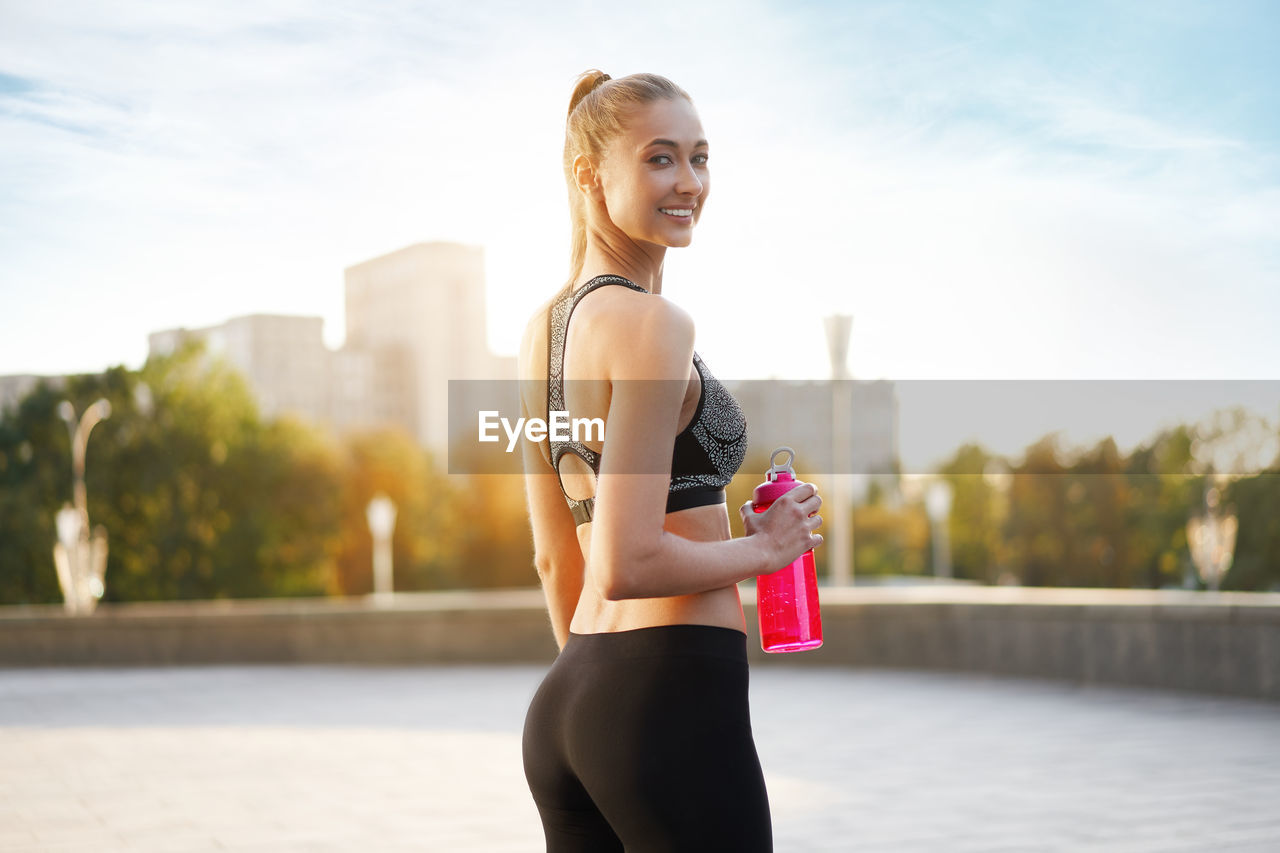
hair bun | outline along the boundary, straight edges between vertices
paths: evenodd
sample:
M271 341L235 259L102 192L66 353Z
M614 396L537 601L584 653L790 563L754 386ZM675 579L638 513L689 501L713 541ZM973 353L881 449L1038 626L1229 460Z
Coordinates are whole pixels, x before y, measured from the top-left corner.
M597 69L591 69L579 75L576 81L569 105L568 114L572 115L576 107L586 96L612 78L606 73Z

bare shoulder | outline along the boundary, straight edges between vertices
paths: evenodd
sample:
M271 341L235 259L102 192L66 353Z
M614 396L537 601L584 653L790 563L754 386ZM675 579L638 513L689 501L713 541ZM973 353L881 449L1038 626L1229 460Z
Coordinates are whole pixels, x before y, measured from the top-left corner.
M687 376L695 332L693 319L684 309L667 299L621 287L606 287L588 294L574 310L570 333L577 347L588 351L588 358L582 363L603 368L606 375L616 378L666 378ZM545 301L533 312L523 331L518 357L518 375L522 380L547 379L548 313L555 297Z
M584 300L577 310L586 309L585 316L574 318L578 333L584 332L601 347L600 360L610 378L682 378L688 376L688 362L692 352L695 331L692 317L683 308L664 298L619 287L601 289L596 300Z

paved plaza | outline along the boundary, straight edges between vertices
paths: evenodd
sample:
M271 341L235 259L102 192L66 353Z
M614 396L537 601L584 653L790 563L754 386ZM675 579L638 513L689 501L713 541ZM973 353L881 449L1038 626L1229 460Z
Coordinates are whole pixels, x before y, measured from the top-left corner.
M30 851L542 851L541 826L523 777L519 740L524 714L545 666L224 666L138 669L0 669L0 851ZM752 723L770 794L777 851L791 851L1256 851L1280 851L1280 705L1253 700L908 671L799 668L771 662L751 667Z

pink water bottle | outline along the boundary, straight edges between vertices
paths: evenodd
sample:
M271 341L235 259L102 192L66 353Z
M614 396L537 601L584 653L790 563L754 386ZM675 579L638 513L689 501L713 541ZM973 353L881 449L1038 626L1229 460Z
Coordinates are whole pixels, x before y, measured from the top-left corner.
M811 548L785 568L756 578L757 608L763 651L773 653L797 652L819 648L822 644L822 632L814 554ZM802 484L795 477L792 465L795 455L793 448L782 446L772 452L766 481L755 487L753 498L754 513L764 513L778 497ZM780 466L774 460L783 452L789 455L787 462Z

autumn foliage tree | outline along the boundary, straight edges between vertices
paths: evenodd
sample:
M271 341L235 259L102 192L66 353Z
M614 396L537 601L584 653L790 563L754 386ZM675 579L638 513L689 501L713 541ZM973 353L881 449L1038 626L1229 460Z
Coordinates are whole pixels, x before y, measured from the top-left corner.
M56 410L66 398L80 411L102 396L112 404L112 415L94 428L89 442L86 481L90 519L110 533L104 601L334 595L359 595L371 591L371 538L364 509L375 492L386 492L400 508L393 541L396 590L537 585L519 479L450 476L404 432L390 429L338 438L322 428L290 417L262 418L241 375L193 345L170 356L151 358L139 372L116 367L103 374L71 377L60 390L43 383L0 419L0 603L55 603L62 600L52 563L55 512L70 498L71 476L67 431Z
M374 494L386 493L399 508L392 542L396 591L537 586L522 476L464 464L456 474L401 429L387 428L338 437L322 427L290 417L263 418L241 375L193 345L132 370L117 366L101 374L70 377L60 389L44 383L0 416L0 604L58 603L61 599L52 560L55 513L72 496L68 432L57 410L68 399L79 413L100 397L109 400L113 413L95 428L89 441L86 483L90 519L109 531L105 601L368 594L372 589L372 543L365 511ZM1027 585L1138 587L1179 586L1193 576L1186 541L1187 516L1202 503L1206 479L1193 460L1198 442L1232 438L1179 426L1163 431L1125 456L1109 438L1082 450L1066 451L1052 434L1030 445L1016 462L1002 459L974 444L963 446L937 472L954 487L949 531L954 577L988 584L1011 579ZM920 500L898 500L879 482L851 514L856 576L928 574L932 533ZM1223 502L1234 507L1240 523L1234 561L1222 589L1280 589L1280 468L1273 462L1265 470L1244 472L1224 487ZM731 527L740 532L737 509L750 495L769 462L757 450L728 488ZM827 549L818 549L819 574L829 576Z

